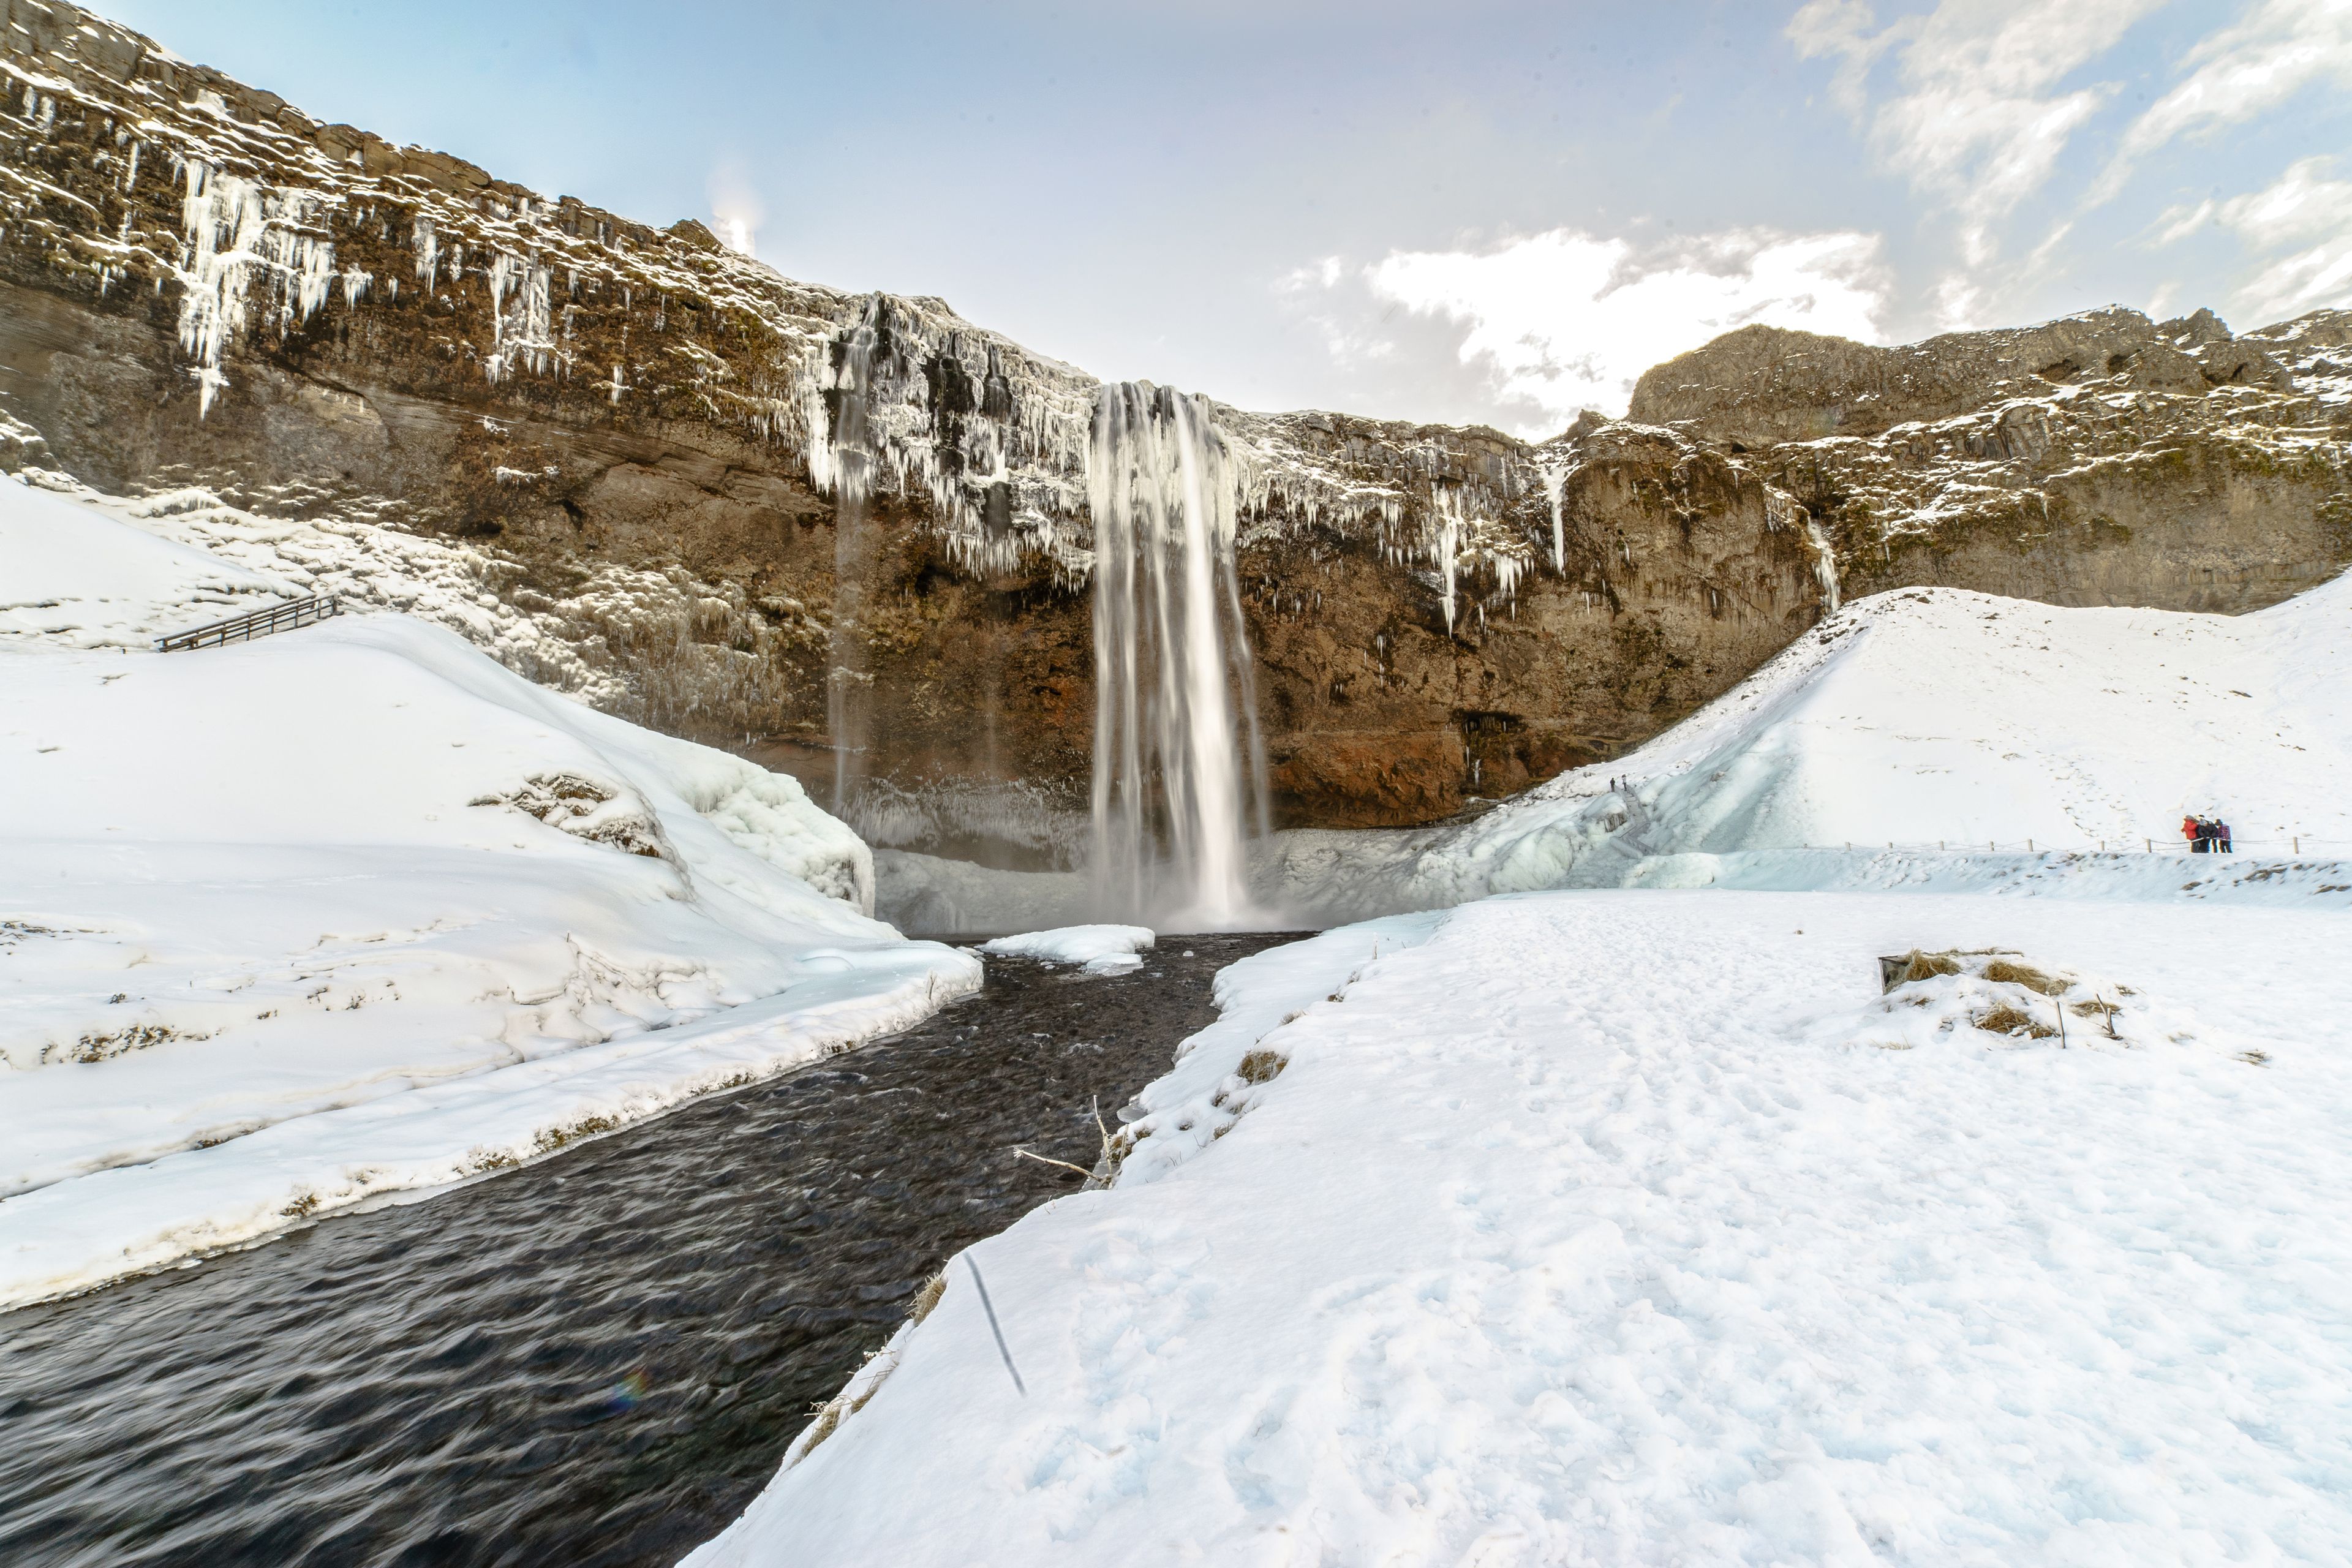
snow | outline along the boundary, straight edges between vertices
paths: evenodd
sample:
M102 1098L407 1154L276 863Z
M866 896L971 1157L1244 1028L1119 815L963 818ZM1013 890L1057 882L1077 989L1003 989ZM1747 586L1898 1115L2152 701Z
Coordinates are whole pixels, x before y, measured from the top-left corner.
M281 577L224 560L198 548L153 538L126 523L98 516L68 499L9 483L0 496L0 647L30 643L77 647L149 647L153 637L306 595Z
M1023 957L1055 963L1081 965L1087 973L1111 973L1134 969L1142 963L1139 953L1155 946L1156 935L1150 928L1116 924L1096 924L1067 927L1002 937L982 944L983 953Z
M0 995L10 1021L0 1068L0 1304L58 1293L271 1231L367 1196L497 1169L723 1084L747 1082L908 1023L979 983L979 961L875 921L870 853L783 774L627 724L521 680L451 631L399 615L352 615L252 643L166 656L144 650L156 626L215 619L226 600L277 589L265 576L26 486L0 483L0 540L8 564L0 658Z
M1220 981L1224 1015L1129 1112L1118 1183L1056 1201L971 1250L1027 1393L1008 1378L966 1268L862 1374L856 1399L693 1564L1313 1563L2344 1563L2352 1531L2352 1318L2341 1285L2352 1273L2352 1072L2341 913L2313 909L1916 894L1604 891L1526 894L1342 930L1236 964ZM1968 1021L2005 994L2053 1019L2051 998L1969 972L1881 994L1877 957L1913 949L2011 949L2081 1006L2117 1005L2118 1039L2077 1009L2068 1041L1989 1033Z

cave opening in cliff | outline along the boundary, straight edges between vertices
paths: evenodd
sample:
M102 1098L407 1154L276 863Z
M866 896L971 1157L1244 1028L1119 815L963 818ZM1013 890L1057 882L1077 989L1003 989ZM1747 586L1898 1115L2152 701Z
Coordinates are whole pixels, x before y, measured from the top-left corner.
M1234 563L1239 458L1203 399L1139 382L1105 384L1097 400L1088 461L1089 502L1095 533L1094 622L1097 707L1092 773L1092 890L1098 911L1179 926L1225 927L1250 922L1246 838L1268 831L1265 756Z

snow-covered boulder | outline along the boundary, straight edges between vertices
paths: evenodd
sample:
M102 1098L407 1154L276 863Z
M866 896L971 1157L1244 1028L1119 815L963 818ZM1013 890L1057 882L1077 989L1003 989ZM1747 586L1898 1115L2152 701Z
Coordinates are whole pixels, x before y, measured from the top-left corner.
M1157 935L1147 927L1118 924L1090 924L1016 934L992 940L983 944L981 951L990 954L1029 958L1051 963L1076 965L1092 973L1119 973L1140 966L1140 953L1154 947Z

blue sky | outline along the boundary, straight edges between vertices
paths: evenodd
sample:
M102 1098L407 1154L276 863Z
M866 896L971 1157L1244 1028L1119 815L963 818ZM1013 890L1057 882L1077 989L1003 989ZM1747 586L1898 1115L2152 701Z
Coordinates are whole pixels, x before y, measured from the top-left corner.
M2166 314L2210 304L2240 328L2352 300L2352 0L2146 0L1585 4L1281 0L831 5L448 0L115 0L106 14L321 117L449 151L550 195L567 194L656 224L698 216L787 274L843 287L941 295L968 317L1100 374L1162 380L1249 407L1316 407L1551 433L1588 404L1615 413L1642 368L1751 320L1899 342L1957 327L2013 324L2116 301Z

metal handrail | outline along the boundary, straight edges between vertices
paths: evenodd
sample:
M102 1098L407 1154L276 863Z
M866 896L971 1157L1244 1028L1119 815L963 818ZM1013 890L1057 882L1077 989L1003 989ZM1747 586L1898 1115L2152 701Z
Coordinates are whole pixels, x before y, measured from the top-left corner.
M278 605L155 639L158 652L188 650L208 646L219 646L232 640L250 641L253 637L309 625L339 614L339 596L331 595Z

